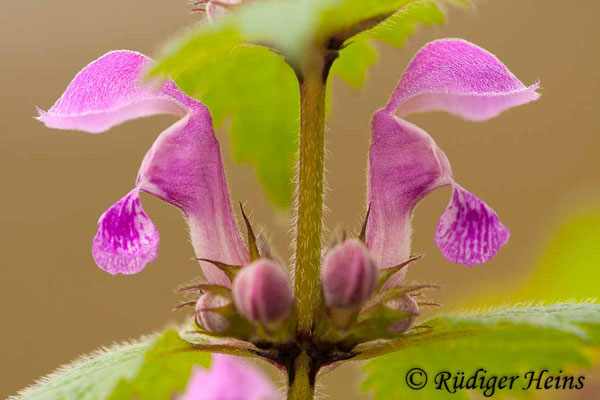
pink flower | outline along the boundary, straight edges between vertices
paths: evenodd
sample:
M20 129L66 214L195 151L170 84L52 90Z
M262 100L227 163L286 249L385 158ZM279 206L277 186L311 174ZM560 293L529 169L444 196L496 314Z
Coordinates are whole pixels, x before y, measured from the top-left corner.
M237 227L230 200L218 143L213 130L211 115L203 104L181 92L174 82L169 79L158 87L142 82L143 73L153 62L142 54L130 51L113 51L101 57L84 68L71 82L64 93L47 112L39 110L39 120L50 127L60 129L74 129L92 133L99 133L128 120L158 114L172 114L181 118L159 135L142 162L133 190L103 213L98 222L98 231L93 241L92 252L97 265L111 274L134 274L142 270L148 262L155 261L158 252L159 236L158 230L144 211L139 194L142 190L180 208L186 218L197 257L238 265L248 262L248 254ZM224 273L209 263L201 261L201 266L209 282L229 286L230 282Z
M441 110L475 121L481 121L493 117L507 109L539 99L538 83L526 87L492 54L471 43L456 39L445 39L429 43L418 52L406 70L387 105L372 117L372 140L369 156L369 200L371 207L367 228L367 245L381 269L392 267L408 259L410 251L410 220L413 208L429 192L446 185L452 185L453 193L448 206L441 217L435 235L435 242L448 260L471 266L489 261L508 240L510 231L499 221L496 212L480 199L456 183L447 157L426 132L402 118L412 113ZM404 270L395 279L397 284L403 280Z
M238 361L235 357L222 355L213 355L211 370L199 368L194 369L185 392L178 400L280 400L281 396L271 383L257 369Z

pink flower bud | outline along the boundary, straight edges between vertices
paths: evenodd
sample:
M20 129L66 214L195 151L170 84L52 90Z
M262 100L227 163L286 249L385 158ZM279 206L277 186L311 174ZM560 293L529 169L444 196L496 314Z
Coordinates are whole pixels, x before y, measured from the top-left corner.
M377 288L378 269L376 263L364 245L357 239L348 240L332 249L325 257L321 274L321 282L326 303L328 307L347 308L358 308Z
M249 320L267 325L285 319L290 313L293 301L291 290L286 272L273 261L266 259L260 259L247 266L243 267L236 277L233 283L233 293L236 306L239 312Z
M413 297L409 295L405 295L386 303L386 306L398 311L406 312L407 316L393 323L389 327L389 331L399 333L409 330L414 324L419 313L419 308L417 303Z
M213 293L205 293L200 296L195 306L196 312L196 324L210 332L221 332L228 329L230 325L229 322L217 309L224 307L230 304L231 300L224 296Z

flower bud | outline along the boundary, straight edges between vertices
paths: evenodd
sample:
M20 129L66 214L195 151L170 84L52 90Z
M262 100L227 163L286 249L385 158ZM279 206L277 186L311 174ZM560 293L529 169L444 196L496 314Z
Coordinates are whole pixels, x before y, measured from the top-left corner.
M386 306L395 310L403 312L407 314L405 317L391 324L388 329L392 332L401 333L410 329L414 324L419 313L419 308L417 303L413 297L407 294L396 299L390 301L386 303Z
M221 332L227 330L230 326L229 321L217 310L224 307L225 307L231 303L230 299L221 295L209 292L201 295L198 300L195 307L196 313L195 317L196 319L196 323L201 327L210 332Z
M247 266L243 267L236 277L233 283L233 296L238 311L249 320L267 325L278 322L289 316L293 301L291 290L286 272L273 261L265 259L259 259Z
M376 290L378 273L377 265L365 247L359 240L348 240L332 249L325 257L321 274L321 283L327 307L342 308L358 308Z

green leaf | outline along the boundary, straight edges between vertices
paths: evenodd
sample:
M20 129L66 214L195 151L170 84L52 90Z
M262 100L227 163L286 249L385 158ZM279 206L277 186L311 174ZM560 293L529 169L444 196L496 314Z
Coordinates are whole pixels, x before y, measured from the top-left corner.
M459 371L464 372L467 378L480 368L487 370L486 376L519 375L513 391L506 389L495 392L494 399L506 395L528 394L522 387L527 384L526 372L546 369L553 375L564 375L575 369L590 366L589 348L600 349L600 303L556 304L548 306L521 306L482 313L437 317L425 323L433 328L430 333L409 335L392 343L398 351L373 359L365 367L367 377L363 384L363 390L373 391L375 400L400 399L447 399L450 395L442 390L435 390L435 375L443 371L448 371L455 374ZM412 368L420 368L428 374L428 382L422 390L409 389L405 381L405 376ZM460 391L451 398L467 398L467 390Z
M240 7L239 11L208 28L204 27L192 35L192 39L211 31L233 30L238 33L242 42L269 46L283 54L293 63L299 63L310 47L316 44L323 45L332 37L338 35L351 36L384 19L406 5L421 0L269 0L250 4L244 7Z
M143 364L145 354L153 345L155 337L141 339L138 343L127 343L99 350L92 354L80 358L71 364L61 367L53 373L41 379L33 385L11 398L11 400L44 400L51 399L74 400L103 400L107 398L120 379L129 379L134 377Z
M198 366L208 367L210 363L210 353L195 351L192 345L182 340L176 330L168 330L157 339L152 349L146 354L144 363L134 379L122 379L111 394L108 400L117 400L134 399L139 400L170 399L176 392L180 393L184 391L193 367Z
M357 87L364 83L368 67L375 63L377 56L369 39L379 39L398 44L402 43L420 21L427 24L442 22L441 13L431 0L272 0L252 3L216 23L204 24L167 46L153 73L171 76L183 90L199 99L209 107L217 126L222 126L231 117L229 126L231 146L236 162L251 164L258 179L271 201L281 208L289 207L292 199L294 166L296 158L299 126L299 101L298 84L293 71L285 62L283 57L257 45L266 45L281 53L291 62L299 60L314 43L322 43L336 35L348 36L348 32L352 32L372 26L374 22L403 8L389 24L353 38L333 66L333 74L339 76L351 85Z
M189 352L194 346L183 341L174 330L169 330L160 336L145 337L136 342L123 344L99 350L87 356L82 357L71 364L61 367L53 373L40 379L37 383L22 391L16 396L11 397L10 400L86 400L129 399L134 396L138 399L167 399L175 390L182 391L190 375L192 365L208 366L210 361L210 353Z
M376 62L378 58L377 52L373 47L368 38L363 35L360 35L353 39L351 43L346 47L340 51L339 57L334 63L331 70L332 75L341 77L348 85L358 88L366 82L366 75L368 68Z
M413 34L418 24L423 24L429 26L436 24L440 25L444 23L444 14L435 1L422 1L409 5L389 18L383 23L366 33L371 37L389 44L396 47L402 47L405 43L407 38Z

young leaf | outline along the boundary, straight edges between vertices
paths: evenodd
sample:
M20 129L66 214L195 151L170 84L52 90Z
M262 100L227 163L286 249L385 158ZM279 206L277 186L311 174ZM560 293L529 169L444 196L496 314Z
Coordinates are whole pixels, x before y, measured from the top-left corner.
M389 39L399 45L411 33L417 23L439 23L441 14L432 0L272 0L251 3L219 21L203 25L169 45L157 64L153 74L170 75L184 91L200 99L209 107L218 126L223 124L226 117L231 117L230 136L235 161L252 164L259 181L272 201L282 208L290 207L293 190L293 172L297 148L299 124L299 105L298 84L292 70L284 60L294 63L314 44L323 45L334 37L342 41L363 29L371 28L383 19L401 9L399 16L392 17L394 22L374 31L373 35L363 34L350 39L348 46L341 50L339 59L333 64L333 74L339 75L352 86L358 86L365 82L366 71L376 60L376 52L368 42L368 38ZM275 50L280 56L262 47L253 45L263 45Z
M381 345L380 350L393 345L397 351L375 359L366 365L367 378L363 383L363 390L373 391L375 400L383 400L403 398L418 399L446 399L450 395L445 390L436 390L435 376L445 370L454 374L462 370L467 378L481 367L487 371L486 376L519 375L513 391L507 389L496 391L493 397L524 395L528 392L521 389L528 384L524 374L529 371L549 370L548 374L565 375L579 367L589 366L590 360L586 352L587 348L600 348L600 304L595 303L557 304L549 306L518 306L512 308L474 314L437 317L425 323L433 328L424 334L416 334ZM422 390L409 389L404 378L412 368L421 368L428 376L428 382ZM466 391L459 391L452 398L468 398ZM371 348L374 353L378 348Z

